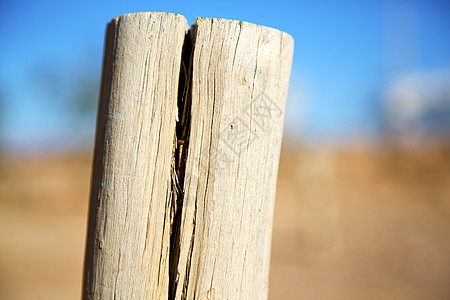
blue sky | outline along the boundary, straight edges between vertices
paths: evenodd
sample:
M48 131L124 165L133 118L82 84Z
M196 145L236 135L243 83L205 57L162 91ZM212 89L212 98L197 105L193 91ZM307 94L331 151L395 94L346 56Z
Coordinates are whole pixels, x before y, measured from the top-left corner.
M64 113L64 100L42 89L41 75L50 72L57 74L71 74L81 70L88 70L90 76L100 76L105 26L111 18L124 13L143 11L161 11L181 13L192 24L196 16L217 17L242 20L272 27L288 32L295 38L295 49L287 111L286 132L307 142L376 134L377 127L377 112L378 98L385 85L394 78L409 72L429 72L450 68L450 1L429 0L339 1L116 1L14 1L3 0L0 4L0 94L3 100L2 136L3 144L13 148L40 146L65 143L76 140L76 132L85 130L91 138L94 129L91 121L83 128Z

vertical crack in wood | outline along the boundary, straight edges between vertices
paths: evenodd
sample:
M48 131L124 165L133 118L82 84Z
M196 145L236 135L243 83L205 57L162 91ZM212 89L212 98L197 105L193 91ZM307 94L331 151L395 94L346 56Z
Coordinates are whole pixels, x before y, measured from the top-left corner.
M169 284L168 299L174 299L178 282L178 265L180 250L180 237L181 217L183 208L184 192L184 184L187 154L188 154L190 126L191 106L191 90L192 58L195 39L195 29L191 28L186 34L183 46L180 69L178 92L178 115L174 137L174 143L172 160L171 165L171 207L170 224L171 222L170 235L169 266Z

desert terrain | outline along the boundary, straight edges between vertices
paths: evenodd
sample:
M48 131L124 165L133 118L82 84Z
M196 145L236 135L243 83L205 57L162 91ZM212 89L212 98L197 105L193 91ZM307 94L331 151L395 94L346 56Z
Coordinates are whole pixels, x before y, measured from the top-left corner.
M275 211L269 294L269 299L319 299L323 300L366 299L450 299L450 148L432 147L415 149L389 148L368 149L364 148L306 148L295 145L284 145L281 157ZM0 300L57 299L80 299L91 162L90 153L23 154L3 155L0 160Z

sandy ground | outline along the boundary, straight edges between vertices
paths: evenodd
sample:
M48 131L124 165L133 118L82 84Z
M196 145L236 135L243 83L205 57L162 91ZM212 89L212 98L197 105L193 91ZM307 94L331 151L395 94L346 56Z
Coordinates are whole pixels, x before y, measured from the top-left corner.
M277 193L270 279L270 299L450 299L450 150L434 149L419 151L391 150L387 151L306 149L295 147L285 147L282 152ZM85 155L50 155L29 157L3 157L0 163L0 299L16 300L41 299L80 299L82 268L91 159Z

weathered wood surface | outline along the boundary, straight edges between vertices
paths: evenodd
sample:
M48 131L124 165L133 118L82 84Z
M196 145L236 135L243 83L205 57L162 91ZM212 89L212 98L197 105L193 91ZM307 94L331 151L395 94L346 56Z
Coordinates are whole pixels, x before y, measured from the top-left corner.
M293 52L293 38L287 34L274 29L239 21L221 19L197 18L193 59L191 123L180 232L181 249L178 265L178 280L175 299L267 299L273 212L278 164L281 145L284 111Z
M105 48L102 84L97 127L86 252L83 299L167 299L169 278L168 259L170 240L170 183L173 143L177 114L178 81L183 41L189 25L183 16L166 13L139 13L123 15L114 19L108 24Z
M83 297L89 299L266 299L267 295L275 188L283 127L284 110L293 52L293 38L287 34L274 29L245 22L222 19L198 18L189 32L189 38L184 39L187 26L184 18L176 14L154 13L139 13L118 17L109 23L105 51L104 70L98 120L86 255Z

